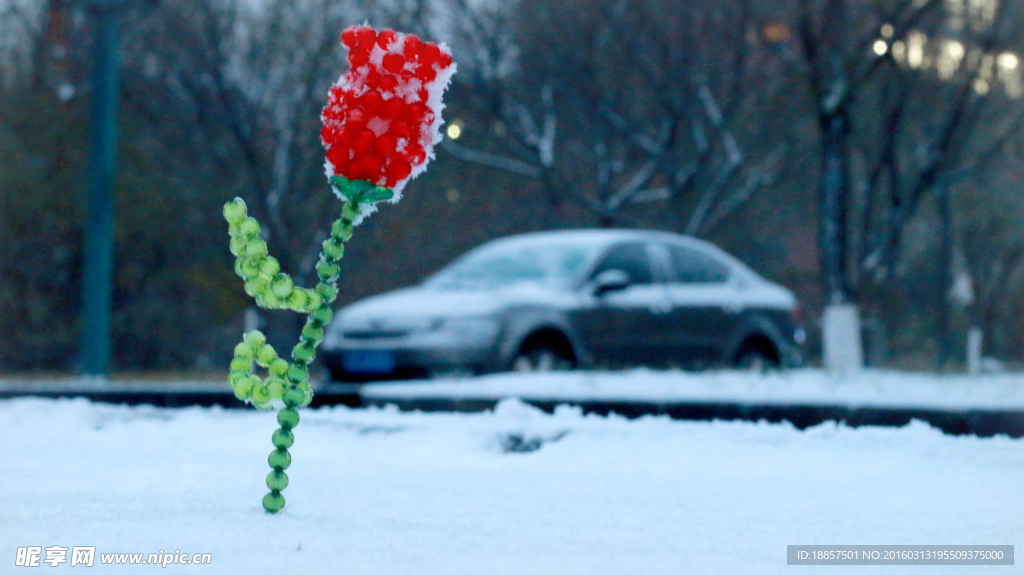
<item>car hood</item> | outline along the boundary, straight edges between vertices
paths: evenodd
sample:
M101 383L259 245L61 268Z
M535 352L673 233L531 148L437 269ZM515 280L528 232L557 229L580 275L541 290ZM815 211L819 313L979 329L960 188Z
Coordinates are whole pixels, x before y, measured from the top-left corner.
M343 329L413 329L425 327L441 318L494 315L509 307L535 305L562 306L574 300L574 293L538 284L523 284L506 288L489 290L441 289L422 287L405 288L371 297L349 305L340 311L334 325Z

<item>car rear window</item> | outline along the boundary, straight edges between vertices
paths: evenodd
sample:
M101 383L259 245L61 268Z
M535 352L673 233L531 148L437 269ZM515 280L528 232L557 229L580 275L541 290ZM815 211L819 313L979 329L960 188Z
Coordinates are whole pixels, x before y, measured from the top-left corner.
M727 281L729 276L729 267L707 254L678 245L669 245L667 246L678 283L723 283Z

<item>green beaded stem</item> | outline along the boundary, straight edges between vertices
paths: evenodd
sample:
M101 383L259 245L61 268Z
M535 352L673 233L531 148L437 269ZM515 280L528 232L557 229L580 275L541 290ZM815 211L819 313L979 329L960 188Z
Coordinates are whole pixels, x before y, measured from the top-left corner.
M294 442L293 428L300 422L296 408L309 406L314 395L308 382L309 367L324 336L324 329L333 316L330 304L337 298L337 283L340 271L339 261L344 255L344 243L351 238L354 224L362 212L360 204L392 198L392 190L361 181L350 181L335 175L330 181L347 200L342 206L342 216L332 224L330 237L324 242L317 270L320 281L313 290L295 286L291 277L280 271L279 261L268 254L268 245L259 237L260 226L254 218L248 216L245 202L239 198L224 204L223 214L229 225L230 251L236 256L235 271L244 281L245 292L263 309L288 309L308 316L298 344L292 349L292 363L280 358L261 331L249 331L235 348L227 381L237 397L261 410L280 408L277 419L280 426L271 437L275 448L267 459L272 470L265 481L270 491L263 499L263 507L269 513L276 513L284 507L286 501L281 493L289 483L284 471L292 462L288 449ZM253 362L269 371L265 379L253 373Z

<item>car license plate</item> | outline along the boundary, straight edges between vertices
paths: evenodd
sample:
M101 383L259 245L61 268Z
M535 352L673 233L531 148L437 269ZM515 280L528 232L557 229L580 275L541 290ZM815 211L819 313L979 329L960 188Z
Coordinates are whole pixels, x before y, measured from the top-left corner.
M394 371L396 363L395 352L387 350L354 350L345 352L343 362L345 371L350 373L367 374L388 374Z

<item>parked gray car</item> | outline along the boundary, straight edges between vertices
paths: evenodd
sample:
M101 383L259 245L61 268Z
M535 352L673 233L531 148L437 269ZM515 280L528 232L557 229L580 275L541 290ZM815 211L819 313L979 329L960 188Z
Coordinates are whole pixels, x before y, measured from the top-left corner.
M491 241L465 254L420 285L371 297L343 308L328 327L321 354L335 381L358 381L426 377L442 374L632 366L639 365L696 368L719 366L763 367L800 365L803 336L797 303L791 291L765 280L735 258L705 241L666 232L627 230L576 230L533 233Z

